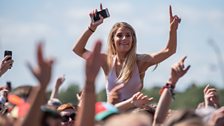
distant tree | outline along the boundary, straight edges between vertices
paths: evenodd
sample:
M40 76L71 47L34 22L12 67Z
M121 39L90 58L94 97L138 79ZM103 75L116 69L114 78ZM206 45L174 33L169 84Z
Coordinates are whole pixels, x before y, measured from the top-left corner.
M61 103L65 103L69 102L73 104L77 104L78 102L77 97L76 99L76 95L80 90L79 86L74 84L70 84L67 88L68 89L62 90L59 92L59 99L63 102Z
M107 101L107 99L106 90L104 89L100 91L97 95L97 101Z
M198 104L204 100L203 95L203 88L205 87L198 87L194 85L196 84L192 84L191 87L190 87L184 92L176 93L175 98L175 99L172 104L171 107L171 108L176 109L185 109L196 108Z
M152 88L144 88L141 92L149 97L153 97L153 99L152 103L157 103L159 99L160 95L159 93L160 89L160 87L154 87Z

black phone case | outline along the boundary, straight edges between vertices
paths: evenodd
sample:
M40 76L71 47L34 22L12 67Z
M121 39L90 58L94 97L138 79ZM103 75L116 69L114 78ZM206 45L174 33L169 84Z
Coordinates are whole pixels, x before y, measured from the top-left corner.
M6 50L5 49L4 56L4 57L8 55L11 56L12 56L12 51ZM13 59L11 57L6 60L8 60Z
M104 18L106 18L110 16L109 13L108 9L106 9L108 8L104 9L100 11L99 11L95 14L97 15L93 17L93 21L95 22L99 20L100 20L99 14L100 15Z

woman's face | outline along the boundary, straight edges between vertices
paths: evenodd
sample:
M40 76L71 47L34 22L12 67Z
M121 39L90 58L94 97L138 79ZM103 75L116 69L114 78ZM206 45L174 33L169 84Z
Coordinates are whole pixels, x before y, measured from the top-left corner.
M129 29L124 27L122 27L118 28L118 29L114 36L114 42L117 53L118 52L122 53L126 53L131 49L133 40L132 33Z

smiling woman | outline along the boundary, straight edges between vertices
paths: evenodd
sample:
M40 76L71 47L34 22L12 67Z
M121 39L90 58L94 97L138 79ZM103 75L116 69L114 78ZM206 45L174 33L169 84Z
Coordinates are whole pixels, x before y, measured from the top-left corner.
M152 54L136 54L136 46L137 40L135 31L133 27L129 24L125 22L119 22L114 25L111 30L108 39L108 54L101 54L99 63L103 69L105 75L107 79L106 87L107 95L107 99L115 96L110 96L110 93L115 86L124 85L119 89L118 94L115 99L117 102L112 101L113 104L119 102L124 101L132 97L135 93L139 92L143 88L143 84L144 76L146 71L149 67L157 64L163 61L172 55L176 52L176 45L177 29L181 19L177 15L173 16L171 6L170 7L170 33L168 42L166 47L160 51ZM91 21L90 25L88 28L77 42L73 48L73 51L82 58L86 59L91 52L85 48L87 42L90 37L95 31L99 25L103 23L104 19L101 15L100 20L96 21ZM89 14L92 19L95 16L98 10L95 10ZM102 3L99 9L103 10Z

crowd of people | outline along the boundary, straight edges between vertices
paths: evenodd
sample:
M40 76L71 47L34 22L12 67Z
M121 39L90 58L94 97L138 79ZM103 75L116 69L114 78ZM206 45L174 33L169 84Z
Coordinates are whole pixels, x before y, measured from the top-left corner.
M147 69L162 62L171 56L176 53L177 41L177 30L181 20L177 15L173 15L171 5L169 9L170 21L170 27L169 38L166 46L159 51L151 54L137 54L136 51L137 38L134 28L129 24L125 22L119 22L114 25L111 30L108 37L108 49L107 53L101 53L102 42L100 40L96 41L92 50L87 50L85 47L90 37L104 21L103 16L99 15L99 20L95 21L91 20L90 24L74 45L73 52L79 56L85 59L85 77L84 88L76 96L79 101L77 105L69 103L62 103L58 96L58 92L65 79L65 76L59 76L49 98L47 98L46 89L51 78L54 60L46 57L43 53L43 46L41 42L37 45L37 66L35 67L29 63L27 65L33 76L37 80L38 86L22 85L13 89L8 86L1 85L0 90L0 126L89 126L176 126L224 126L224 106L220 105L216 89L207 85L204 89L204 101L198 104L195 109L187 110L171 110L170 105L175 97L175 88L179 79L187 73L191 66L185 66L186 55L172 65L168 79L161 88L159 101L156 105L152 104L153 96L147 96L140 91L144 88L144 81L145 73ZM107 96L107 101L96 102L95 81L96 77L101 66L103 70L107 81L105 85ZM13 60L11 56L5 56L0 63L0 77L7 73L13 64ZM98 13L97 8L89 14L91 19ZM104 8L100 5L100 11Z

